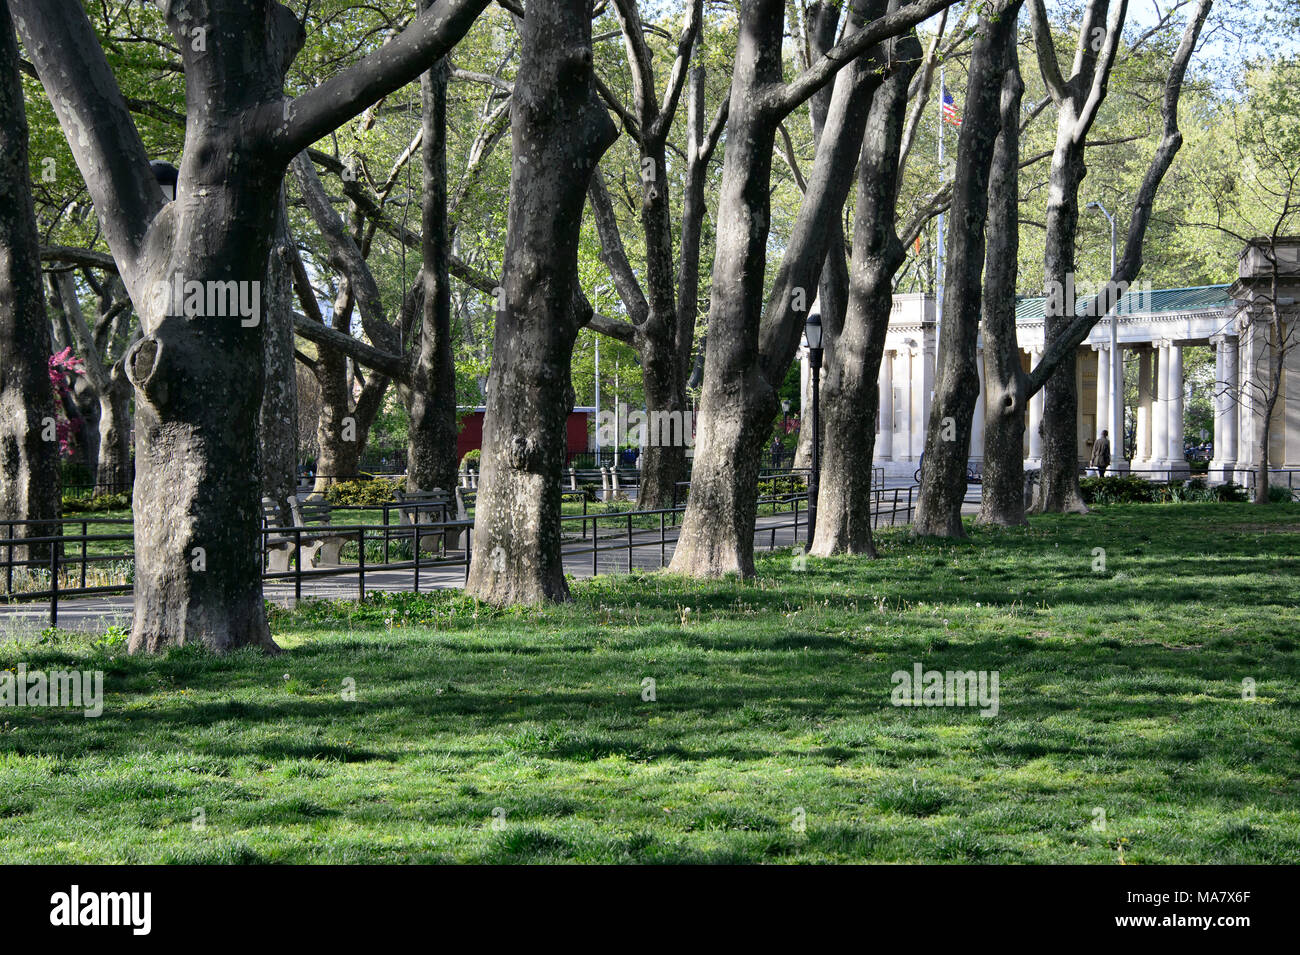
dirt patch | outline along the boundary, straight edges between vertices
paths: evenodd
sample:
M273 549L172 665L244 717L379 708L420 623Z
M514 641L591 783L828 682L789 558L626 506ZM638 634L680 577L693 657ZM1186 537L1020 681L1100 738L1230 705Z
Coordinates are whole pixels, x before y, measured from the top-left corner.
M1233 532L1266 533L1300 533L1300 523L1276 523L1272 524L1244 524L1228 525L1223 529Z

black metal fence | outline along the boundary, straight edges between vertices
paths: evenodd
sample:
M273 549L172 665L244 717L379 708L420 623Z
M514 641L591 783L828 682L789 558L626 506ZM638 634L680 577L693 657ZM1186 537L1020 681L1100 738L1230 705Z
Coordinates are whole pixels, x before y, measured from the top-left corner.
M410 570L409 578L381 580L379 586L419 592L431 574L462 567L467 580L473 553L473 521L457 518L450 502L393 502L369 506L334 506L327 524L267 525L262 528L264 582L293 585L293 599L302 599L305 580L355 576L359 598L375 585L377 575ZM50 521L0 521L6 601L49 601L49 626L57 626L60 599L129 593L133 587L132 520L84 515L61 520L63 534L28 538L20 536L22 525L54 523ZM665 568L678 538L686 503L658 509L622 509L610 502L593 501L584 490L562 490L562 498L581 501L581 512L561 515L563 557L590 557L591 574ZM806 480L801 472L764 472L758 502L760 519L755 529L755 546L771 550L799 545L807 530ZM874 527L910 522L915 506L915 486L886 489L876 480L872 503ZM339 545L339 563L314 567L302 558L310 543L329 538ZM270 570L270 551L291 546L287 570ZM95 567L115 564L119 581L100 583L93 581ZM348 513L380 511L379 522L346 521ZM474 492L462 493L467 507L473 507Z

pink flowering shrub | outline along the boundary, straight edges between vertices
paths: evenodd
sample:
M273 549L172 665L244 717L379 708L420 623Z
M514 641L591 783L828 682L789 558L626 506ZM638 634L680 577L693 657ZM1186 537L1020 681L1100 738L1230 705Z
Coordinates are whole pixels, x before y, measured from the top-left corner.
M65 400L71 400L72 394L69 375L85 373L84 362L72 354L72 349L69 347L48 358L48 374L55 397L56 431L61 451L64 456L70 456L72 452L71 440L73 432L81 427L82 422L78 419L75 423L68 418L65 411Z

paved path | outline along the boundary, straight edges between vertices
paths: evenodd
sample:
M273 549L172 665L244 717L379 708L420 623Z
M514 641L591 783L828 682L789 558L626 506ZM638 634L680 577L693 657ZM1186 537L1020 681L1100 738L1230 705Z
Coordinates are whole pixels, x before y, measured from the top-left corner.
M62 629L102 632L110 626L130 627L132 615L131 594L59 599L58 626ZM49 623L49 603L41 602L0 605L0 639L35 639ZM658 570L672 559L678 527L669 527L661 546L659 530L634 530L632 537L631 566L638 570ZM355 565L348 565L342 575L304 578L302 588L303 598L357 599L360 591ZM782 549L793 550L795 542L792 513L758 518L755 530L755 548L758 553ZM597 574L626 573L630 569L626 530L617 530L602 525L600 550L596 556ZM414 590L414 568L384 570L382 565L367 566L365 577L365 591L408 592ZM420 567L420 591L461 587L465 578L464 564ZM593 577L591 541L572 537L563 546L565 572L579 578ZM266 599L285 607L295 603L294 580L267 581L264 588ZM962 513L975 513L978 509L978 488L973 488ZM806 539L806 516L801 510L799 532L800 540ZM903 513L898 514L899 525L907 522Z

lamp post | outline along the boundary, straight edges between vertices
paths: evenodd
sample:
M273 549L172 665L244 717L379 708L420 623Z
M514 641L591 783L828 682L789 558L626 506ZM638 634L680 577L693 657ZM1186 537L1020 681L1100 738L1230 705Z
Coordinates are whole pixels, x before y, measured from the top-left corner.
M784 455L784 441L785 437L788 433L788 416L791 405L791 401L787 398L781 400L782 412L781 447L779 459L774 464L775 467L780 468Z
M809 495L808 510L808 537L806 549L810 549L814 538L819 487L820 452L819 387L820 370L822 359L822 327L819 313L814 312L808 316L805 329L805 343L809 351L811 381L812 387L812 436L811 471L808 486Z
M177 188L179 172L175 166L165 161L153 159L150 163L153 174L160 188L163 198L169 202L174 201L177 196Z
M1115 471L1127 470L1127 465L1124 461L1124 439L1125 431L1123 365L1118 342L1119 298L1116 294L1114 304L1110 310L1109 333L1110 355L1110 392L1108 405L1110 419L1108 423L1112 442L1112 464ZM1086 208L1099 210L1107 219L1110 225L1110 274L1107 282L1113 282L1116 268L1117 246L1116 220L1100 201L1088 202Z

